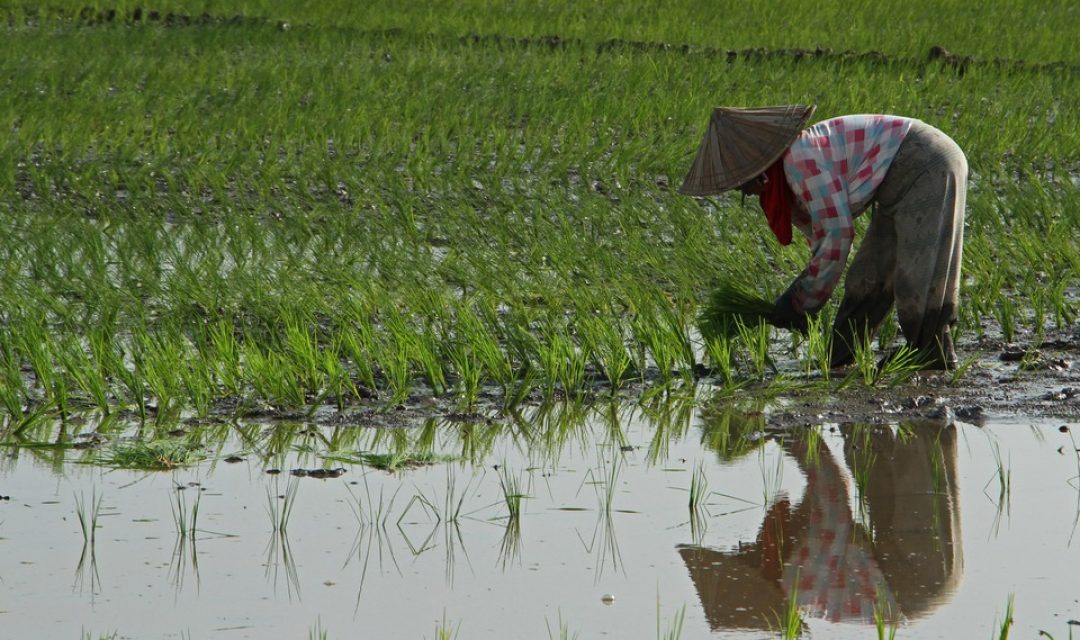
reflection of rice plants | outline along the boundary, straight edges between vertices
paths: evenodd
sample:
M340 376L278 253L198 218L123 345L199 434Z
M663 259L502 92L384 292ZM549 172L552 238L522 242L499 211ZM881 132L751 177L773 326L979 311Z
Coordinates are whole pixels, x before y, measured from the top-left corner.
M92 489L92 493L90 502L86 504L84 495L74 495L76 514L79 523L83 538L84 545L88 545L93 546L101 508L103 497L96 494L96 489Z
M84 584L87 565L89 560L90 594L97 594L100 590L100 579L96 559L96 532L103 496L96 495L96 489L92 489L91 501L86 504L84 495L75 495L76 512L83 538L83 544L76 572L75 584L80 590Z
M284 494L276 494L278 486L276 481L274 494L267 486L267 512L271 526L271 535L267 545L266 576L268 580L272 579L276 585L279 567L284 567L287 587L291 598L294 592L299 598L300 590L300 582L288 535L288 526L295 503L299 482L294 478L290 478Z
M521 549L521 504L522 498L527 497L523 492L520 478L510 473L504 464L499 467L499 480L505 506L507 512L504 533L500 543L500 556L505 564L510 560L520 557Z
M706 505L706 501L709 495L708 482L703 466L700 462L695 465L689 489L689 496L688 505L691 534L695 544L700 544L706 530L708 511Z
M275 481L275 492L271 492L270 487L266 488L267 500L267 512L270 522L272 531L283 534L287 532L288 525L295 505L299 482L294 478L290 478L284 494L276 494L277 485Z
M198 519L199 505L201 498L201 493L197 493L193 504L189 509L186 498L186 492L178 489L175 493L175 500L170 504L173 518L178 538L194 541Z
M1009 463L1002 460L999 443L993 442L993 452L996 469L995 473L984 485L983 491L994 503L997 508L997 514L995 518L995 529L1002 515L1008 515L1010 510L1011 482L1011 469ZM997 482L997 491L996 498L987 492L987 488L996 480Z

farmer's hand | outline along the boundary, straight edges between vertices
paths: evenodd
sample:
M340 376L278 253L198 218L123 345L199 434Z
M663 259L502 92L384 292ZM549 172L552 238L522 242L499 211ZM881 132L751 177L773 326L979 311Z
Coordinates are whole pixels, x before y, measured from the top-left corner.
M782 329L795 330L803 334L807 333L807 314L795 310L792 304L791 298L788 293L784 293L775 301L773 309L768 319L769 324Z

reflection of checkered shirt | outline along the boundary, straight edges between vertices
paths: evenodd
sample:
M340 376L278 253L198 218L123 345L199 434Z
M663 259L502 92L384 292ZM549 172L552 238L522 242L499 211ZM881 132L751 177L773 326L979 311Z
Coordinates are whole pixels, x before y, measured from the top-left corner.
M886 611L898 612L895 599L866 541L855 539L856 529L848 497L848 485L830 464L807 468L807 496L803 499L811 501L810 522L806 534L795 549L785 570L784 588L790 598L794 589L797 605L809 615L834 621L847 620L873 621L876 603L882 605Z
M853 219L866 208L885 175L912 123L912 119L883 115L856 115L835 118L818 123L803 131L785 154L783 160L787 180L800 204L810 216L809 225L799 223L800 215L793 218L811 243L813 256L807 268L791 288L793 307L799 311L813 311L825 304L839 281L853 240Z

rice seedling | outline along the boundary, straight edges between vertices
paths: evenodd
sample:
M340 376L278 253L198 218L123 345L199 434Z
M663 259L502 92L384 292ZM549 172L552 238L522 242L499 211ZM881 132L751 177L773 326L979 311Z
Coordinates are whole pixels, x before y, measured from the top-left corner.
M198 447L182 442L171 440L153 440L148 442L136 441L116 443L97 461L101 464L116 468L150 471L166 471L193 464L205 458Z
M575 632L571 635L568 623L562 619L561 613L560 611L557 627L553 632L550 623L545 617L545 625L549 640L575 640L581 635Z
M284 535L287 531L288 526L295 504L299 486L299 482L294 478L289 478L284 494L277 494L278 485L275 481L275 493L267 486L267 512L270 522L272 531Z
M498 470L500 487L503 497L503 501L506 507L506 517L509 522L519 522L521 514L521 503L522 499L528 497L523 491L520 477L510 473L505 464L499 466Z
M684 604L675 615L667 627L663 626L661 620L661 607L659 593L657 595L657 626L656 630L657 640L677 640L682 637L683 627L685 620L686 607Z
M713 289L701 311L698 320L698 325L702 335L706 339L724 336L734 337L741 334L740 326L747 327L756 326L766 321L773 312L773 300L762 296L742 283L728 281L720 284Z
M771 612L774 617L770 624L772 628L772 622L776 622L779 635L785 640L792 640L799 637L803 634L805 624L802 618L802 613L798 605L798 582L796 573L796 580L792 581L792 586L787 595L786 605L783 612Z
M708 510L705 502L710 494L708 487L708 481L703 466L700 462L695 465L689 489L689 499L688 504L691 535L695 544L701 544L707 525Z
M886 599L883 594L879 592L877 600L875 602L873 614L874 627L878 640L895 640L899 626L898 612L894 608Z
M733 386L735 381L734 368L734 340L725 334L712 337L703 337L706 351L713 371L718 374L723 385L729 388Z
M804 359L805 375L809 379L812 373L816 372L820 374L822 380L827 381L831 380L831 365L832 335L830 314L820 313L808 318L805 340L805 355Z
M170 503L171 511L178 538L182 540L188 540L194 543L198 522L199 505L201 498L201 493L197 493L193 504L189 508L186 497L187 492L177 489L175 493L175 500Z
M983 490L986 495L991 498L998 507L999 514L1003 511L1007 513L1009 508L1011 492L1011 474L1010 463L1002 460L999 443L993 442L993 453L996 466L996 472L984 485ZM998 491L995 498L986 492L987 489L996 479Z
M462 623L459 621L456 626L450 625L446 620L444 612L442 621L436 625L435 634L434 636L435 640L453 640L459 637Z
M739 322L737 326L738 335L746 350L754 374L758 380L764 380L767 367L776 372L776 367L769 354L769 342L771 331L768 325L763 322L759 322L753 325L749 325Z
M75 495L75 510L83 538L84 547L87 545L92 548L96 540L96 531L98 527L98 520L101 510L103 495L96 494L96 488L92 488L91 498L89 503L85 502L85 495Z
M308 640L329 640L329 632L323 629L322 630L321 621L317 621L313 627L308 630Z
M1015 601L1014 594L1010 594L1008 598L1004 617L1000 624L999 631L997 635L998 640L1007 640L1012 626L1014 622L1014 605Z

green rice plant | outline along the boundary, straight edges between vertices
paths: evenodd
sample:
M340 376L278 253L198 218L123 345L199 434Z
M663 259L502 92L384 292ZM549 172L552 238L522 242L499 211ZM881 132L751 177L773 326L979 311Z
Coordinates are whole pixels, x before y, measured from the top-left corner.
M775 372L776 368L769 354L769 342L771 331L768 325L760 321L752 325L748 325L738 321L737 326L738 335L746 350L753 372L757 379L764 380L766 369L770 368Z
M199 504L201 499L201 493L197 493L193 505L189 508L186 498L186 491L175 490L175 500L170 505L174 523L179 539L194 542L198 521Z
M180 411L184 400L182 395L183 385L180 372L185 361L185 347L184 338L174 331L153 334L143 333L136 336L141 354L141 371L147 387L157 403L156 421L159 423L172 417Z
M459 305L456 316L457 320L456 328L461 335L472 347L473 352L481 364L485 373L506 391L513 381L515 376L513 363L501 346L495 334L488 328L488 324L470 308Z
M1007 640L1012 626L1014 622L1013 613L1014 615L1014 603L1015 601L1014 594L1010 594L1008 598L1004 619L1001 621L999 631L997 635L997 640Z
M766 321L771 315L774 305L772 299L763 297L744 284L736 281L727 281L719 284L711 292L698 317L698 325L702 336L706 339L723 336L732 337L740 335L742 326L755 326Z
M27 357L38 383L42 389L48 402L52 404L60 414L62 420L66 419L68 412L68 381L64 371L58 367L54 362L58 345L43 323L31 322L26 325L20 346L21 350Z
M522 491L520 478L515 475L511 475L503 464L499 469L499 476L500 486L507 511L504 533L500 542L500 556L504 565L513 559L520 557L521 551L521 500L527 496Z
M365 320L354 320L355 326L346 326L341 328L339 335L340 345L342 353L349 358L361 383L371 391L376 391L376 385L374 365L375 351L375 339L370 323Z
M214 378L214 366L208 362L200 351L192 348L187 348L185 358L179 369L180 382L188 400L198 416L203 417L210 415L212 401L217 394L217 384Z
M74 495L76 514L80 527L83 538L84 550L88 545L92 548L96 539L96 530L98 527L98 519L100 514L103 496L96 493L96 488L92 488L91 498L89 503L85 503L85 495Z
M772 612L777 625L779 634L784 640L792 640L799 637L803 634L805 625L802 619L802 613L798 605L798 581L796 572L796 580L792 581L792 586L787 595L787 603L783 612Z
M694 469L689 489L689 498L688 505L691 534L695 544L700 544L703 538L707 524L708 509L705 502L710 494L708 482L702 463L696 463Z
M270 404L283 404L290 407L303 407L307 398L298 378L290 368L286 358L273 350L267 350L254 343L245 343L243 350L243 357L245 377L260 397Z
M205 348L208 352L206 359L208 363L213 363L213 372L222 388L230 395L235 397L241 394L243 387L243 370L241 362L242 350L232 322L223 318L207 327L207 343Z
M78 340L69 338L60 349L59 356L64 372L74 383L77 388L90 396L94 403L102 413L108 415L110 411L110 396L108 382L105 373L98 363L93 362L87 352Z
M904 384L910 380L912 376L921 370L924 365L923 357L916 349L906 344L895 348L883 358L878 367L877 379L887 381L888 386L895 387Z
M500 486L503 496L503 500L507 510L507 519L511 521L520 520L521 512L521 502L523 498L528 497L522 490L520 477L511 474L504 463L498 470Z
M682 606L667 628L662 628L660 599L658 593L657 598L657 623L656 634L658 640L677 640L682 637L683 627L685 619L686 609L685 605Z
M99 461L103 465L115 468L149 471L166 471L193 464L205 458L198 447L182 442L171 440L155 440L147 442L135 441L118 443L112 446Z
M553 631L549 622L545 619L545 624L548 634L549 640L575 640L580 636L576 632L571 635L569 628L568 623L562 619L560 612L556 631Z
M580 351L566 328L558 326L554 323L548 323L543 330L543 337L537 344L543 386L546 397L552 397L560 386L564 393L571 394L579 391L584 381L584 376L587 359Z
M410 348L408 343L394 337L386 336L380 343L375 359L387 382L390 394L388 405L396 405L408 398L412 387L412 373L410 365Z
M399 471L442 463L456 461L457 457L450 455L413 451L399 451L387 453L362 452L355 454L327 454L322 457L327 460L361 464L376 469L393 473Z
M597 368L604 374L611 386L612 395L616 393L623 387L633 369L633 361L627 349L624 337L620 329L620 323L613 323L607 319L592 315L586 315L578 322L578 326L583 335L587 350L595 359Z
M275 481L275 492L271 492L268 486L266 490L267 496L267 514L269 518L272 532L281 536L287 535L287 530L295 504L299 486L297 478L289 478L284 494L276 494L278 486Z
M862 332L856 337L853 351L854 361L854 368L858 373L863 384L868 387L874 386L878 379L879 373L872 335L868 332Z
M434 636L435 640L453 640L459 637L461 626L461 622L459 621L456 626L451 626L446 620L444 610L443 619L436 627Z
M321 621L317 621L313 627L308 632L308 640L329 640L329 632L321 628Z
M888 602L883 593L879 592L874 606L873 615L874 626L878 640L895 640L899 626L898 612L894 610L894 607Z
M463 404L467 408L472 408L476 402L481 381L482 371L479 360L468 345L458 343L451 346L447 353L459 380L459 395Z
M999 514L1003 510L1007 512L1010 504L1011 488L1011 472L1010 463L1002 460L999 443L994 442L993 447L993 453L996 466L996 472L984 485L983 489L985 493L990 484L997 480L997 486L998 490L995 502L999 510Z
M631 325L634 338L651 357L663 382L670 381L674 372L679 371L684 378L692 377L694 360L692 346L686 331L671 305L658 301L633 318Z
M1007 342L1013 342L1016 336L1017 324L1017 308L1011 297L1007 295L1002 295L998 299L995 309L995 316L999 323L1003 338Z
M805 373L808 380L813 372L819 373L822 380L827 381L831 380L831 363L832 339L831 320L825 312L807 318L807 330L805 340Z
M8 414L10 422L22 417L28 401L26 387L23 378L18 354L16 352L9 332L0 332L0 401Z
M703 337L706 353L713 371L717 372L725 387L731 387L735 382L734 365L734 357L735 351L733 338L725 334L709 337Z

